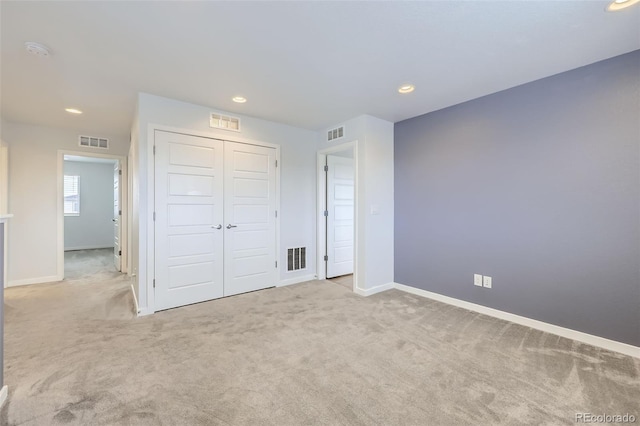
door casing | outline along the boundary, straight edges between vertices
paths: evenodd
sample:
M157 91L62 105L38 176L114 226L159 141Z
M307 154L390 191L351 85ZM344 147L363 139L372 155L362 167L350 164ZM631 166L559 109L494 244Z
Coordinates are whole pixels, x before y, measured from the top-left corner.
M155 165L153 149L155 142L155 131L163 131L222 140L272 148L276 150L275 156L278 163L276 170L276 209L281 212L280 193L280 154L280 145L246 138L240 136L224 130L206 132L151 123L147 127L147 172L146 177L148 184L146 191L146 199L141 195L140 204L146 203L146 206L153 206L147 209L145 217L146 221L146 249L145 253L140 252L139 261L140 265L146 264L145 275L143 280L138 281L138 285L146 287L146 309L138 311L138 315L146 315L156 312L155 299L153 284L155 272L155 241L153 216L155 203ZM278 260L278 267L276 273L276 287L281 280L280 272L281 268L280 235L280 213L275 223L276 233L276 252ZM141 221L140 228L145 225ZM142 240L140 245L142 249Z
M322 280L326 279L326 267L324 259L324 255L326 252L326 222L324 219L324 211L326 208L326 185L324 167L326 163L326 155L351 149L353 150L354 166L354 255L353 292L360 288L359 283L362 278L359 271L364 264L360 258L360 231L359 208L360 188L359 169L358 140L353 141L345 143L321 150L317 152L317 232L316 236L317 248L317 258L316 262L318 279Z
M57 280L60 281L64 279L64 228L63 195L64 163L64 156L67 155L98 158L117 160L122 173L120 184L121 188L120 195L120 204L122 212L120 227L120 241L122 253L121 258L121 273L127 273L129 265L129 254L127 250L128 244L128 207L128 178L127 157L114 155L97 153L82 151L58 150L57 179Z

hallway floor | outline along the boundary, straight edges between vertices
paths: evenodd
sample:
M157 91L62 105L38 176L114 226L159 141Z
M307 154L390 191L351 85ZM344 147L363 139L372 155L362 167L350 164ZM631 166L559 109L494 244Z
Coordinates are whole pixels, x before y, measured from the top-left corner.
M114 252L113 248L105 248L103 249L65 251L64 256L65 276L65 280L87 280L94 281L108 278L120 275L116 269L114 263Z

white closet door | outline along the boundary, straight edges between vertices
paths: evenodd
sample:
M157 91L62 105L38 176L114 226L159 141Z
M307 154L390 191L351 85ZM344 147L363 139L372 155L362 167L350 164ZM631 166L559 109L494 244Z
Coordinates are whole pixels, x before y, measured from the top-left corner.
M160 310L223 297L223 232L222 226L223 220L223 141L160 131L155 132L155 210L156 214L155 229L155 273L156 285L155 292L156 310Z
M353 159L328 155L327 160L328 169L327 174L327 254L328 258L326 276L330 278L353 273L354 247L354 172Z
M224 295L227 296L272 287L276 284L275 222L276 194L275 149L239 143L225 142L225 261Z

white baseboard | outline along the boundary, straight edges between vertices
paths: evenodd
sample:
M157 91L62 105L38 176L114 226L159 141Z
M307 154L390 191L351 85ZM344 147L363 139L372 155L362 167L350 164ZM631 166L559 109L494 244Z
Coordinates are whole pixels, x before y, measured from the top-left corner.
M393 287L406 292L476 312L511 322L577 341L633 357L640 358L640 347L616 341L551 324L495 309L435 293L398 283L394 283Z
M148 308L138 308L137 312L137 316L140 317L150 315L156 313Z
M8 394L8 386L6 385L4 385L0 391L0 407L2 407L7 398Z
M276 287L280 287L297 284L308 281L316 280L317 276L313 274L312 274L284 280L281 280L276 286Z
M388 283L367 289L362 289L358 287L354 288L354 292L359 295L364 296L368 296L376 294L394 288L395 283L391 282L392 283Z
M134 284L131 284L131 289L134 301L135 309L136 314L139 314L139 309L138 302L134 286Z
M100 249L108 249L106 248L113 249L113 245L109 246L110 245L91 245L89 246L68 247L64 247L64 251L76 251L81 250Z
M53 282L62 281L62 278L57 276L46 276L44 277L40 277L32 278L17 280L12 280L7 283L7 287L10 287L27 285Z

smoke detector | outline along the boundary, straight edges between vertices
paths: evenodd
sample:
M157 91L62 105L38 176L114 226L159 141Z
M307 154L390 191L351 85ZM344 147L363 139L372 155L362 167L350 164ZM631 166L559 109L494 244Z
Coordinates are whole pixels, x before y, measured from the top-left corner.
M49 48L42 44L34 42L26 42L25 47L28 52L36 56L45 58L49 57L51 53Z

